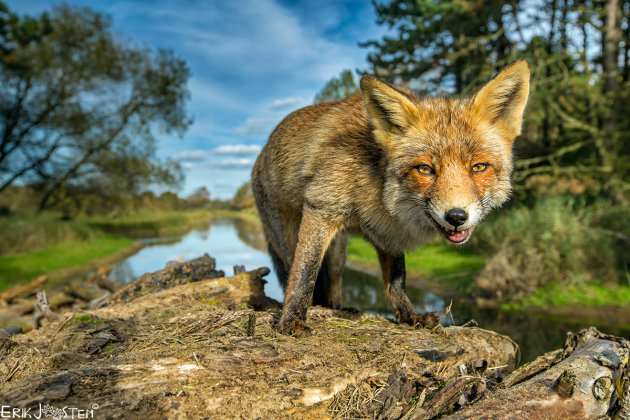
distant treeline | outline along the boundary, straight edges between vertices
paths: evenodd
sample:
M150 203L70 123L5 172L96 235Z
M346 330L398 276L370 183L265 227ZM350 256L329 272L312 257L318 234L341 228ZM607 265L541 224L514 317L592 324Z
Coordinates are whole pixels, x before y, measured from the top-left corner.
M89 193L84 195L78 193L70 194L50 205L48 209L59 214L64 218L72 219L78 216L105 216L116 217L141 212L157 210L190 210L194 209L219 210L240 210L253 208L255 204L250 184L248 181L240 187L232 198L227 200L212 199L209 190L202 186L186 196L182 196L170 191L158 192L147 190L134 194L119 196L114 199ZM36 186L24 185L9 187L0 192L0 216L6 216L16 213L30 213L37 211L43 192Z

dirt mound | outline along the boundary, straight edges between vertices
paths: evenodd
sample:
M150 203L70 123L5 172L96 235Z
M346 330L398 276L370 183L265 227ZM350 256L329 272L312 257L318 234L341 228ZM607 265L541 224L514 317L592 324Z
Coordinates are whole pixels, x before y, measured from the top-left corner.
M299 339L278 334L272 329L280 314L280 304L263 295L265 268L226 277L203 279L192 275L187 283L184 276L172 281L163 281L170 273L208 269L208 260L200 259L187 267L172 265L140 280L147 287L128 286L142 293L114 294L97 309L69 312L35 330L10 337L0 336L0 402L4 409L30 410L32 416L40 412L73 415L85 418L343 418L435 418L476 403L498 385L518 365L518 347L510 338L476 328L451 327L429 330L394 324L388 320L350 310L338 311L316 307L309 310L307 321L313 329L312 335Z

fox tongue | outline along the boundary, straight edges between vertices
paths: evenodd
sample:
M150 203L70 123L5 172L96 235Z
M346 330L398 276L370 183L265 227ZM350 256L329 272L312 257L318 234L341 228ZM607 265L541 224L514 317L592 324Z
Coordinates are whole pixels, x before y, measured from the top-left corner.
M463 230L465 231L451 231L447 233L448 239L452 241L453 242L460 242L466 239L468 235L468 230Z

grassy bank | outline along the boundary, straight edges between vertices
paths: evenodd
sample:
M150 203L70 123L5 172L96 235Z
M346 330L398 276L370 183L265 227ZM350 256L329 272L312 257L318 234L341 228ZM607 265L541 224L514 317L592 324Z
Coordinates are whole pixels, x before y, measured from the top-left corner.
M48 274L53 281L82 274L94 269L96 265L113 262L137 251L142 246L132 238L147 236L174 235L209 223L212 216L210 211L204 210L178 211L169 211L156 210L113 218L99 217L81 217L75 220L63 220L55 213L19 213L0 218L0 289L5 289L19 283L28 281L39 275Z
M48 274L53 282L77 271L77 267L83 266L87 272L92 266L92 262L105 258L129 248L134 247L135 241L124 237L105 234L94 233L89 240L80 240L64 241L37 251L20 253L8 256L0 256L0 289L4 289L19 283L28 281L42 274Z
M469 293L471 285L476 274L484 267L485 257L464 248L457 248L444 243L440 237L436 240L412 252L406 254L405 259L408 281L415 281L427 284L434 290L450 293ZM373 271L379 271L378 258L373 246L363 239L358 237L352 237L349 242L347 259L349 264Z
M539 311L545 308L583 306L626 306L630 300L630 208L599 201L590 202L572 197L542 197L529 207L520 205L498 212L480 225L471 240L471 247L488 256L488 262L476 283L477 291L481 296L499 301L505 309L530 309Z
M244 208L246 209L237 210L215 209L211 210L211 216L218 219L222 218L231 219L242 219L261 224L261 222L257 212L255 208Z
M119 234L130 237L141 237L174 235L185 232L196 227L209 223L212 217L212 212L208 210L194 210L182 211L172 210L168 211L162 210L156 210L115 217L96 216L84 217L80 219L90 226L109 233Z
M92 240L98 232L83 222L74 220L62 220L58 214L50 213L37 214L33 212L13 214L9 216L0 217L0 255L12 255L40 251L56 244L64 242L79 242Z
M606 285L598 284L575 284L563 286L555 284L540 288L531 295L514 302L508 302L501 305L502 309L507 310L526 310L546 308L551 306L559 308L573 308L587 306L605 306L627 308L630 301L630 286L610 284Z

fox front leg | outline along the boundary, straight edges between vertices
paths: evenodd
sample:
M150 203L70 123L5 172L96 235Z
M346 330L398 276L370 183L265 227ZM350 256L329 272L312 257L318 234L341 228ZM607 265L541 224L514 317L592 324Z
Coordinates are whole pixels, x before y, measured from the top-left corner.
M406 273L405 268L404 253L392 255L377 248L377 252L384 282L386 298L394 310L395 315L399 323L405 323L414 326L419 326L429 328L433 328L439 324L439 320L436 314L432 312L418 315L415 313L415 309L408 297L405 290L405 285Z
M339 226L328 217L305 205L298 235L298 239L286 289L283 310L277 329L281 333L289 335L300 335L310 330L305 324L307 309L312 304L314 286L325 254L331 242L339 230Z

